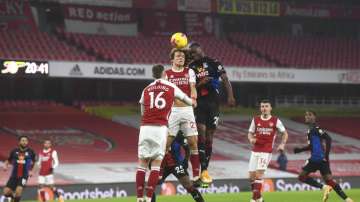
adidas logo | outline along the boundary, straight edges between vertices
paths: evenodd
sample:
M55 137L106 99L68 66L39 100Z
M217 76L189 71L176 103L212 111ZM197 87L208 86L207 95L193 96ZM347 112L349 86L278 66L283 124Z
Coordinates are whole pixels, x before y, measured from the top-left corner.
M83 74L81 70L79 65L77 64L71 69L69 74L73 76L82 76Z

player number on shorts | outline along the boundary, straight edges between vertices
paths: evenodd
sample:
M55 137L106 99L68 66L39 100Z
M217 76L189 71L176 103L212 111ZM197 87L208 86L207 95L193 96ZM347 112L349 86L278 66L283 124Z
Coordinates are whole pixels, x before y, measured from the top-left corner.
M160 93L156 95L156 97L154 96L154 92L149 92L150 98L150 109L154 108L154 107L158 109L163 109L166 105L166 100L162 97L161 97L164 93L165 92L160 92Z
M178 165L180 166L176 166L175 169L176 173L180 174L184 174L185 173L184 169L182 165Z
M27 181L26 179L22 178L21 182L22 186L25 186Z

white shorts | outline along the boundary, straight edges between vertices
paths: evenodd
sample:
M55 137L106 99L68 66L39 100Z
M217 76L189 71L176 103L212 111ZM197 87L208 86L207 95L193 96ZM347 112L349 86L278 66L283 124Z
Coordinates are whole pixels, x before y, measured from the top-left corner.
M54 185L54 175L52 174L44 176L40 175L38 177L38 183L44 185Z
M253 152L252 150L249 162L249 170L250 172L258 170L265 170L267 169L272 157L272 155L271 153L259 152Z
M190 105L189 107L173 107L169 118L169 134L172 136L176 136L180 129L183 132L185 137L190 136L198 135L198 134L194 113L193 109Z
M168 129L166 126L141 126L140 129L139 139L138 146L138 158L141 159L146 159L148 158L153 159L162 160L165 154L167 137Z

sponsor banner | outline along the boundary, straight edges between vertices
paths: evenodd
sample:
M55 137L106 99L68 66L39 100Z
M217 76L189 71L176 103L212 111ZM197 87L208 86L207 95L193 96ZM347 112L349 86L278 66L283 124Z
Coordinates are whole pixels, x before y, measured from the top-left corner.
M86 199L95 199L118 198L136 195L136 186L134 181L129 183L94 184L91 184L57 185L58 191L62 192L65 200ZM207 188L199 188L199 191L203 194L237 193L246 191L250 191L250 185L247 179L231 179L227 180L214 180L212 184ZM278 191L300 191L315 190L317 189L300 182L295 178L278 178L276 179L268 179L264 180L263 191L269 192ZM158 185L156 192L162 195L188 195L187 191L176 181L168 181L159 186ZM335 179L344 190L355 188L360 188L360 177L348 177L336 178ZM22 197L23 200L35 200L37 197L37 191L38 187L34 186L29 186L25 188ZM0 197L0 202L4 202L4 197Z
M231 81L240 82L263 82L296 83L339 83L356 84L360 84L360 70L323 70L307 69L273 68L245 68L230 67L226 68L228 76Z
M110 23L114 24L135 23L136 21L136 16L134 12L132 10L128 9L124 9L108 7L93 6L79 5L71 5L65 4L67 5L63 5L65 19L79 20L84 21Z
M133 0L108 0L104 1L94 0L75 0L77 1L71 0L59 0L60 3L65 4L75 4L86 5L101 6L118 7L124 7L131 8L133 3Z
M66 31L71 32L83 33L94 34L101 34L133 36L137 34L137 18L134 10L109 7L92 6L84 5L76 5L72 4L70 5L63 5L63 7L65 18L65 23Z
M178 0L178 9L179 11L196 12L201 12L210 13L211 11L211 0L195 0L197 1L191 0Z
M279 2L267 1L245 0L218 0L217 3L218 9L218 13L227 14L249 15L260 16L280 16L280 4Z
M143 25L144 33L151 35L169 36L173 33L176 32L183 31L183 21L181 13L177 12L165 12L159 11L155 12L151 11L148 11L143 14Z
M50 70L49 75L52 77L63 77L82 78L86 78L123 79L151 79L152 77L151 69L152 65L132 64L126 64L104 63L78 62L68 62L50 61Z
M309 4L303 5L285 4L282 4L282 15L287 16L295 16L308 17L329 18L344 17L345 13L345 9L342 7L338 5L333 5L329 4L319 5Z
M226 69L229 79L233 82L252 82L285 83L329 83L360 84L360 70L327 70L278 68L259 68L227 67ZM140 79L148 80L152 79L151 64L124 64L108 63L86 62L76 62L54 61L50 61L46 67L50 66L49 73L50 77L93 78L116 79ZM37 63L37 74L42 68L41 64ZM35 67L33 63L30 63L32 72ZM9 70L3 70L6 72L10 71L11 67Z
M198 13L185 13L184 16L186 33L192 36L202 35L200 36L208 35L212 35L214 31L214 27L213 18L209 15Z
M0 60L0 75L9 75L7 76L16 75L29 76L31 75L44 76L48 75L49 70L49 66L48 62L42 61L37 61L17 60Z
M284 16L297 16L306 17L329 18L334 18L332 19L338 18L355 19L359 19L360 17L360 7L358 6L340 6L336 4L300 4L292 3L294 4L288 3L282 3L281 6L281 15Z
M0 30L34 30L36 29L36 25L34 20L33 17L30 6L29 1L23 0L2 0L4 1L0 1Z

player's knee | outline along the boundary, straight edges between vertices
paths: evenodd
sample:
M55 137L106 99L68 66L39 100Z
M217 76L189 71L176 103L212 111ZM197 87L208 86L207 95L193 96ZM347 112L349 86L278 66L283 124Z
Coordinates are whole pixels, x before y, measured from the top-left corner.
M22 194L22 192L15 192L15 197L16 197L20 198Z
M263 170L259 170L255 172L255 178L258 179L262 179L263 175L264 175L264 171Z
M192 138L191 139L190 138L188 142L190 149L195 150L193 149L197 149L198 145L196 140Z
M256 174L253 172L249 172L249 178L251 182L256 180Z
M332 179L329 179L325 180L326 184L332 187L335 187L336 186L336 182Z

